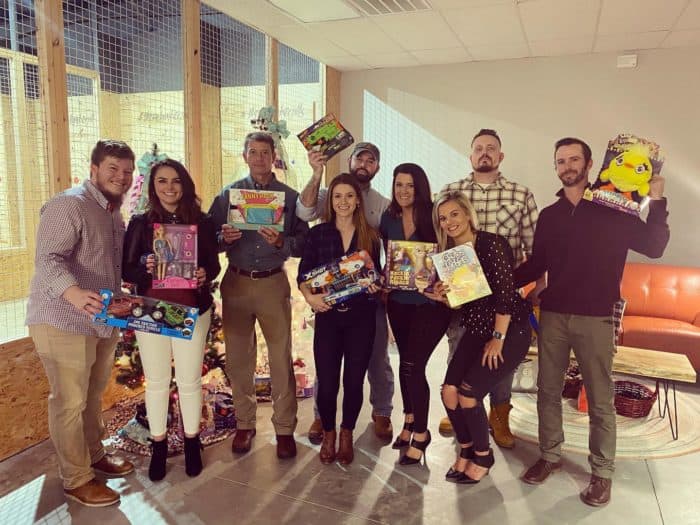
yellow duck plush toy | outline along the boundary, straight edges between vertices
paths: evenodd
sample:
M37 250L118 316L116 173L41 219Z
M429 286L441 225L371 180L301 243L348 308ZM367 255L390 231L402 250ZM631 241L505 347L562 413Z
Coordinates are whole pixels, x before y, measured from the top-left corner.
M652 166L647 155L631 149L621 153L611 160L607 168L601 172L599 177L601 182L610 182L600 187L600 189L616 191L624 194L630 199L632 199L632 193L636 191L639 195L643 197L647 195L649 191L649 181L652 176Z

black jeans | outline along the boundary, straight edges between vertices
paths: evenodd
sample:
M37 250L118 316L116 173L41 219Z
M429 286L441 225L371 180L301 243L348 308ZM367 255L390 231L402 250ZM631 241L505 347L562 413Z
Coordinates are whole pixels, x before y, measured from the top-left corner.
M388 318L394 334L400 357L399 379L405 414L414 414L414 432L422 433L427 430L430 393L426 375L426 367L429 359L438 343L445 333L450 321L450 309L439 303L413 304L404 304L390 300L387 307Z
M454 425L459 443L469 443L473 437L476 446L477 437L483 437L488 443L488 423L482 401L485 395L489 393L494 386L517 367L527 353L529 347L531 332L528 318L519 322L511 321L504 342L502 353L505 362L499 364L498 368L492 370L481 364L484 346L491 337L475 336L465 332L459 343L454 356L448 367L444 384L454 386L460 389L460 394L476 399L479 409L479 417ZM463 410L458 410L450 417L464 418Z
M340 370L343 363L343 410L341 428L353 430L362 405L364 380L372 352L375 330L375 319L376 303L372 300L360 298L349 303L345 312L342 305L324 313L317 313L315 319L314 344L314 356L318 385L317 404L324 431L331 431L335 429L337 408L336 403L340 385Z

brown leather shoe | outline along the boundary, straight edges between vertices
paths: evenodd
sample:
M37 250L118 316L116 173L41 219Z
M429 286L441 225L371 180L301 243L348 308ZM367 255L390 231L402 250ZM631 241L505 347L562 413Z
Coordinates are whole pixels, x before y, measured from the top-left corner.
M348 465L354 460L353 437L352 430L341 428L339 438L339 443L336 458L342 465Z
M107 476L124 476L134 471L134 465L130 462L122 458L106 454L98 461L91 465L94 471Z
M322 423L320 419L314 419L314 420L308 431L308 438L311 443L317 445L322 443L323 437L323 432Z
M597 507L603 506L609 503L611 496L611 491L612 481L613 480L592 475L588 486L580 495L583 502L589 505Z
M391 421L389 417L376 415L372 414L372 419L375 423L374 427L375 435L380 439L386 441L391 441L393 437L393 429ZM341 435L342 437L342 430Z
M529 484L541 484L554 472L561 469L562 465L561 461L557 462L550 462L540 458L535 464L526 471L522 478L523 481Z
M64 489L64 493L67 498L89 507L104 507L120 502L120 495L116 492L108 487L102 480L93 479L82 485L73 489Z
M277 457L281 459L289 459L295 457L297 454L296 442L295 441L293 435L281 435L277 434Z
M251 448L252 443L252 439L256 434L256 429L237 429L234 435L232 443L232 452L242 454L247 453Z
M336 430L327 432L323 432L323 437L320 451L319 455L320 461L324 464L329 464L334 462L336 458Z

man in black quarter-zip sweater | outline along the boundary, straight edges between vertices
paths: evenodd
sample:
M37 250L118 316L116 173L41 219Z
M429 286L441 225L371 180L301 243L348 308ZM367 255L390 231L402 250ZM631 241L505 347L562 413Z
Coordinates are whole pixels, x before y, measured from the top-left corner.
M590 147L578 138L563 138L555 144L555 169L564 187L557 194L559 200L541 211L535 234L532 257L515 270L515 286L533 281L547 271L547 287L543 290L535 289L534 296L539 298L541 306L538 359L538 405L540 458L523 476L523 482L540 485L552 472L561 468L561 446L564 441L561 394L570 351L572 347L581 370L588 400L590 421L589 460L592 470L590 484L581 494L582 500L591 506L606 505L610 499L616 447L616 422L612 368L614 350L613 305L619 298L620 283L628 250L633 250L652 258L660 258L669 240L666 205L663 195L664 179L657 175L651 178L649 211L646 223L637 217L582 199L592 164Z

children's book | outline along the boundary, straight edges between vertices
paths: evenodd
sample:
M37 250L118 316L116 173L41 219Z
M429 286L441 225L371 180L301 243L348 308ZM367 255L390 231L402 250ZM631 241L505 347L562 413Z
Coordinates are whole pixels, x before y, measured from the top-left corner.
M433 243L397 240L388 240L387 245L385 276L388 289L409 290L416 290L420 292L426 290L430 291L437 277L432 258L437 252L437 245Z
M230 188L229 194L230 205L228 223L241 230L257 230L262 226L273 228L281 232L284 228L285 193L281 191L244 189Z
M380 276L376 269L371 257L365 250L360 250L329 263L315 268L303 276L304 280L314 294L321 293L330 293L324 300L327 304L332 305L343 303L355 295L361 293L366 293L369 285L379 280Z
M492 293L474 249L470 242L436 254L431 257L441 281L449 287L449 291L447 295L449 306L453 308L486 296Z
M648 202L649 182L653 175L659 175L664 162L664 155L659 145L652 141L629 134L620 134L609 142L600 172L597 179L591 189L587 189L584 194L584 199L630 214L638 216Z
M162 224L154 222L153 229L153 252L155 256L155 266L152 285L153 289L196 289L198 284L195 274L197 266L197 225Z
M329 159L352 144L354 140L353 136L347 131L333 114L328 114L297 135L307 151L320 151Z
M94 316L94 322L125 329L129 329L191 340L198 316L198 308L164 301L154 298L135 295L123 295L115 297L112 291L103 288L100 292L103 303L103 310Z

